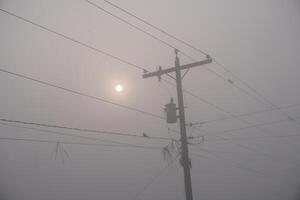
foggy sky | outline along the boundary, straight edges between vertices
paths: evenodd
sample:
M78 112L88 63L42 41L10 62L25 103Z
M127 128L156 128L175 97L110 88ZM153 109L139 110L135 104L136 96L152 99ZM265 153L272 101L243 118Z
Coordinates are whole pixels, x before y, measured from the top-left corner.
M300 2L296 0L218 0L162 1L114 0L113 2L142 18L206 51L276 106L285 107L300 103L299 82L300 44ZM18 200L61 199L66 200L95 199L116 200L131 200L139 193L138 199L145 200L155 199L180 200L185 198L182 167L177 160L171 165L144 190L145 186L167 165L160 150L100 146L62 145L71 157L62 163L59 156L55 160L51 154L55 149L55 144L0 140L0 199ZM86 48L1 12L0 13L0 68L32 77L115 102L144 110L164 117L163 107L173 97L177 100L175 88L163 82L159 83L156 78L142 79L142 71ZM299 170L300 160L299 153L300 136L258 139L223 140L215 136L206 136L204 142L190 147L192 166L192 176L194 199L217 200L261 200L299 200L300 175ZM0 118L64 125L68 126L138 134L146 133L150 136L169 137L167 125L165 121L112 105L41 85L0 72ZM165 68L174 66L174 50L104 13L82 0L25 0L0 0L0 8L11 12L141 66L151 71L157 70L158 66ZM250 93L250 96L202 67L193 68L184 78L183 87L199 97L224 110L217 109L188 94L184 94L186 109L186 122L192 123L225 118L228 114L239 115L265 110L270 108L253 97L253 92L242 83L219 66L213 63L206 66L227 79L233 80L235 85ZM240 118L253 125L271 122L259 128L244 129L222 134L222 138L234 138L299 134L300 127L278 110L274 110ZM30 138L57 141L97 143L93 141L0 125L0 137ZM163 39L201 61L204 56L131 18L100 0L92 0L97 4ZM141 145L164 147L169 142L116 136L90 134L71 131L60 131L80 135L84 135ZM229 119L205 124L198 128L213 133L250 126L237 119ZM292 106L282 110L300 122L300 106ZM124 92L118 95L113 87L118 83L124 84ZM188 135L200 135L205 133L188 127ZM193 62L180 54L181 64ZM168 127L178 130L177 124ZM282 123L270 123L281 119ZM171 133L175 139L179 134Z

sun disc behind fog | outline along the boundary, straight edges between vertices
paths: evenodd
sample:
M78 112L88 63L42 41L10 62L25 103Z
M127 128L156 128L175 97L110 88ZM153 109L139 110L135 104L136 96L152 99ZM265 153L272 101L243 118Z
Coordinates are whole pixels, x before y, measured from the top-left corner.
M121 84L117 84L115 87L115 91L119 93L121 93L123 90L123 86Z

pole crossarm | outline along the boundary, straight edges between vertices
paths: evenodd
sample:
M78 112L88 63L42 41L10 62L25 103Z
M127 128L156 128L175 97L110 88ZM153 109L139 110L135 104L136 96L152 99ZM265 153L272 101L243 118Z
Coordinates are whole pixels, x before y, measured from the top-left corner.
M159 70L155 72L144 73L143 76L143 78L147 78L151 77L156 76L160 77L161 75L166 74L173 72L176 72L176 68L172 67L173 68L163 69L159 68ZM212 62L212 58L208 56L207 59L200 61L183 65L179 66L179 69L182 70L192 68L194 67L203 65L208 64Z

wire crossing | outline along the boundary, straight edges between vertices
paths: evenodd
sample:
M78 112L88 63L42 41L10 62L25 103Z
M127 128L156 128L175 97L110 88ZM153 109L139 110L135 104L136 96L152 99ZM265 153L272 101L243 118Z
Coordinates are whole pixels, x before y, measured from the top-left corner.
M0 8L0 11L5 12L5 13L15 17L33 25L37 26L43 29L53 33L59 36L69 40L86 47L89 48L93 49L93 50L111 57L118 60L122 62L123 61L123 59L121 59L118 57L112 55L105 52L99 51L93 47L90 46L79 41L77 41L69 37L43 26L31 21L17 15L5 10ZM233 85L235 85L234 82L230 81L223 76L219 74L208 68L208 70L210 70L225 81ZM126 61L124 59L125 63L124 61L123 63L129 64L127 65L134 67L138 69L142 69L143 71L147 71L146 69L141 67L135 66L131 63L126 63ZM235 118L237 117L231 114L227 111L224 111L228 114ZM191 93L188 93L191 95L195 97L198 96ZM211 105L217 108L217 106L211 103L208 105ZM251 93L247 92L247 95L251 96ZM238 89L242 89L241 87L237 86L234 87L237 87ZM258 98L255 96L253 96L253 98ZM292 119L294 119L290 117L290 116L288 117ZM223 111L225 110L223 109L222 109ZM240 90L242 91L244 90ZM185 91L186 93L186 90Z
M42 29L46 31L54 34L60 37L68 40L95 51L102 54L109 56L114 59L118 60L130 66L138 69L142 69L145 73L148 70L144 67L139 66L123 59L108 53L96 48L63 34L53 30L49 28L32 21L24 18L20 16L8 11L1 8L0 7L0 11L26 22ZM228 112L214 104L206 100L187 90L184 90L184 92L205 103L219 110L228 114ZM229 80L227 79L221 75L214 71L208 68L205 68L209 70L210 70L225 81ZM12 75L16 75L20 76L20 75L16 73L10 72L4 69L0 70L0 71L12 74ZM32 78L21 75L24 78L39 82L41 83L42 81L33 80L34 79ZM99 100L99 98L88 95L91 98ZM152 115L159 118L164 119L161 117L151 113L150 115ZM173 85L175 85L166 80L163 80L169 84ZM75 91L78 95L82 95L78 93L80 92ZM55 86L56 87L62 89L60 86ZM87 97L86 93L83 95ZM142 110L138 111L138 108L136 111L140 112ZM54 85L52 83L51 85L54 86ZM69 92L71 91L68 88Z
M230 84L248 96L263 104L267 106L276 107L278 106L276 106L255 89L252 87L245 81L240 78L216 59L216 58L212 57L213 61L219 66L249 89L255 94L255 96L251 93L239 86L235 84L232 80L227 78L213 70L207 67L204 67L205 69L214 74L218 77L224 80L225 82ZM209 56L209 54L203 50L200 49L188 42L175 36L153 24L138 16L116 4L112 3L112 2L107 0L103 0L103 1L117 9L138 20L156 30L162 33L192 49L196 51L205 56ZM98 5L88 0L85 0L85 1L103 11L111 15L128 24L128 23L128 21L116 16L102 8ZM195 61L191 56L187 55L184 52L183 56L184 55ZM175 47L167 43L166 45L170 47ZM149 34L148 31L146 34L150 35ZM129 24L130 25L132 26L132 24Z

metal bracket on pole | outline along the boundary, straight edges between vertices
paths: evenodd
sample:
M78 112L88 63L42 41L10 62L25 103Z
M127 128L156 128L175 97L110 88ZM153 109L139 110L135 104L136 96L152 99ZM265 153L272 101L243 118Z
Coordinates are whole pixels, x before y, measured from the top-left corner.
M160 77L161 75L171 73L176 71L176 68L171 68L163 69L160 67L158 71L152 72L148 72L144 73L142 77L144 78L148 78L151 77L156 76ZM203 65L208 64L212 62L212 58L210 57L208 57L208 58L202 61L200 61L184 65L179 66L179 68L180 70L187 69Z

